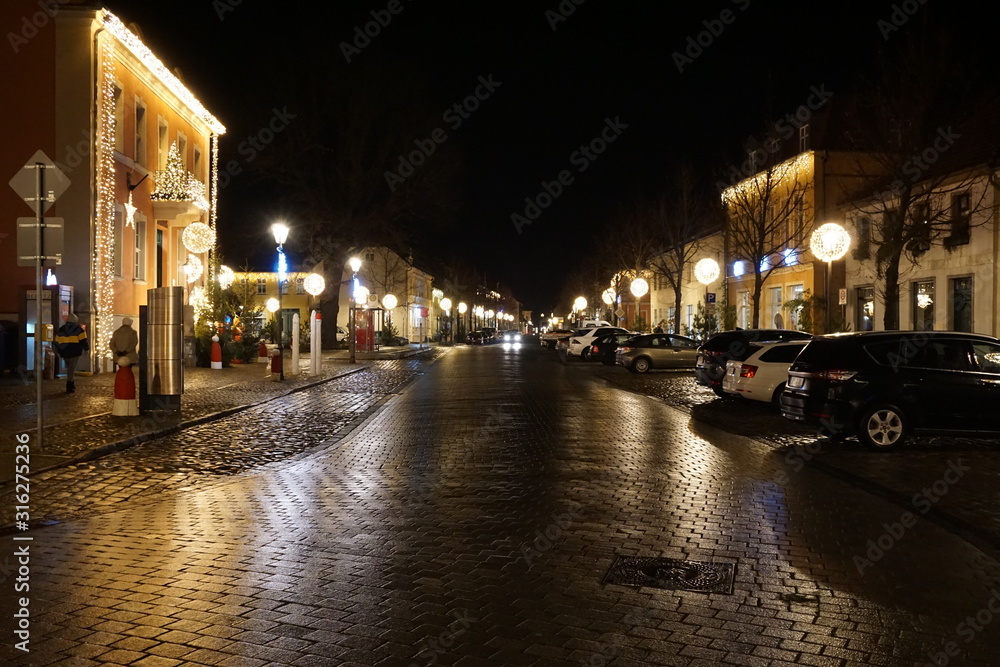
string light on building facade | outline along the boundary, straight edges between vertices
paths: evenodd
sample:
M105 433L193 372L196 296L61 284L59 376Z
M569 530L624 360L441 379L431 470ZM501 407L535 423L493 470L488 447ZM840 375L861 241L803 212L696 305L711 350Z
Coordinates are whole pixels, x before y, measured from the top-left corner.
M99 95L97 102L96 178L97 190L94 230L94 255L92 259L94 280L94 305L95 311L91 335L94 340L93 348L107 360L113 357L109 345L113 329L114 283L114 272L115 166L115 52L113 40L105 34L99 38L101 43Z
M189 299L189 303L193 307L195 324L199 321L203 312L207 311L210 307L210 301L205 289L200 286L196 286L191 289Z
M812 152L804 152L777 165L769 170L764 168L758 173L724 190L722 196L723 203L728 204L738 197L752 198L778 186L789 187L802 178L807 178L811 175L813 158Z
M186 227L182 234L182 242L185 248L191 253L200 254L207 252L214 247L216 240L216 235L214 230L207 224L200 222L193 222Z

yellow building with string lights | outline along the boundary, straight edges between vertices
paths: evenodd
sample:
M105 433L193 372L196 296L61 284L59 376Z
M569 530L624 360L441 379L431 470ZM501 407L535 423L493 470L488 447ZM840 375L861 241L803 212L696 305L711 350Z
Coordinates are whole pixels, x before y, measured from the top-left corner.
M2 25L32 27L8 34L11 48L0 51L0 64L10 91L16 90L20 103L5 105L0 114L8 131L7 146L0 158L4 172L13 176L37 150L42 150L68 178L69 185L46 215L65 219L62 263L51 268L50 283L73 288L69 291L54 287L54 294L72 294L71 301L54 318L64 321L67 312L75 312L92 339L91 358L80 365L83 370L111 370L110 335L126 316L138 321L139 307L146 304L147 289L166 286L184 286L188 304L203 300L215 246L218 142L226 128L201 104L193 92L142 41L120 18L88 1L61 0L40 13L37 1L7 0L0 9ZM32 213L10 188L0 191L0 273L3 284L22 289L0 290L0 319L16 320L24 337L23 300L34 280L34 268L16 266L14 220Z
M810 245L810 236L821 225L832 222L842 223L841 205L851 194L851 187L856 181L857 154L834 150L824 150L810 146L810 129L813 137L822 137L826 118L819 117L820 128L804 125L797 136L783 144L770 144L772 155L760 169L721 191L722 203L727 212L727 219L720 239L725 270L718 302L729 306L738 328L753 328L752 316L755 273L754 261L760 260L759 272L765 278L759 298L759 328L810 329L814 334L839 329L840 291L845 281L843 260L828 264L816 258ZM823 308L812 307L810 324L804 319L802 307L788 307L789 303L810 302L809 297L830 300L832 317L828 325ZM761 232L757 247L766 249L759 257L740 256L738 236ZM745 218L757 218L750 226L755 229L739 228L741 212Z

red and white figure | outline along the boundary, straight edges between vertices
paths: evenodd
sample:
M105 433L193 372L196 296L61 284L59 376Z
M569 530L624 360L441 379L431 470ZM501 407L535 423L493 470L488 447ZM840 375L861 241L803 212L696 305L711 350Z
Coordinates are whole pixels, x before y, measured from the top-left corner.
M211 361L211 369L222 369L222 353L221 346L219 342L219 336L214 334L212 338L211 355L210 357Z

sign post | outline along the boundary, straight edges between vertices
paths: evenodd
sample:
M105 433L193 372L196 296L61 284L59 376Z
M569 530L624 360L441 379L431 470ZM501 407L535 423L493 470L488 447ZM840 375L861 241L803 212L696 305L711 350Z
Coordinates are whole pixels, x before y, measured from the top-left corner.
M35 266L36 300L36 318L34 332L34 365L36 380L36 439L38 450L43 451L42 352L43 331L42 322L42 291L43 287L42 266L51 266L61 264L62 248L62 218L44 218L44 214L69 185L69 180L65 175L43 151L38 150L9 182L12 188L35 211L35 218L18 218L18 266ZM50 177L47 185L46 171Z

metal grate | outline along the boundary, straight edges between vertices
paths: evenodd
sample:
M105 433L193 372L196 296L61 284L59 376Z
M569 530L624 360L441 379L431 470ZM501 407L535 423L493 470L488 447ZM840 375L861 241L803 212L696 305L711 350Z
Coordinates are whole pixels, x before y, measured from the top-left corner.
M618 556L603 579L601 584L613 584L712 593L732 594L736 567L736 563L719 563L661 558Z

